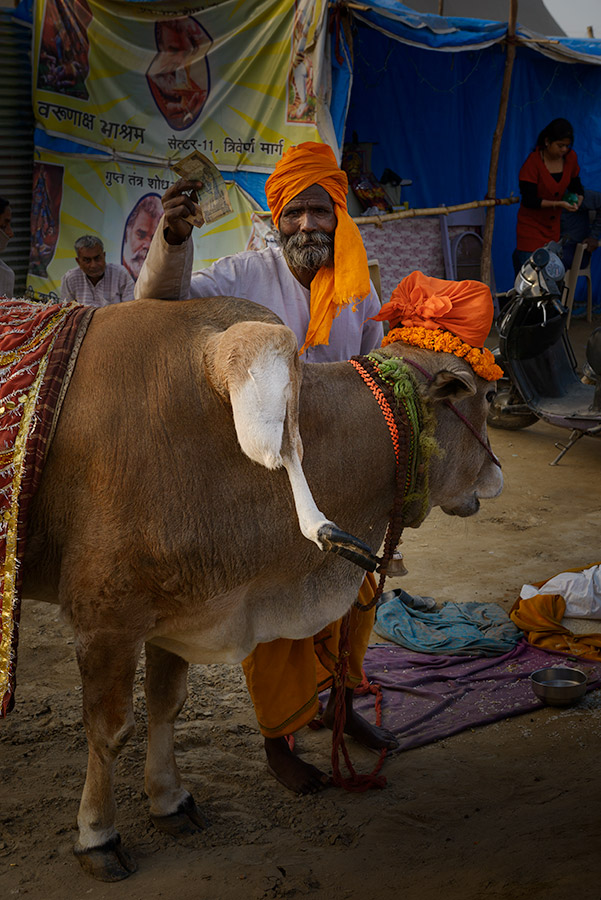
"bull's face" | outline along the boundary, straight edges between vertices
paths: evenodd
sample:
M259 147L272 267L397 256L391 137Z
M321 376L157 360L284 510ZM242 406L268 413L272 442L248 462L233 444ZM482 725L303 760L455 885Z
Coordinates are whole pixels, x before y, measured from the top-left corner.
M428 354L432 381L423 387L423 394L433 406L437 420L436 437L443 454L433 457L430 469L430 500L432 506L440 506L448 515L469 516L478 511L481 499L490 499L499 495L503 486L503 475L489 446L486 424L487 413L494 396L496 385L475 375L467 363L449 354ZM445 401L449 401L455 408L457 413L450 408Z

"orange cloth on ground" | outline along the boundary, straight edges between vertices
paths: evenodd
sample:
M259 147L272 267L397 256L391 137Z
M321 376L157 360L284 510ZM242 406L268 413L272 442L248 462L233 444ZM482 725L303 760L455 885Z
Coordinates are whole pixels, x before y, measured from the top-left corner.
M366 252L358 228L348 213L346 200L348 181L346 173L339 168L333 152L328 145L312 142L305 142L288 149L265 184L265 192L274 223L277 227L284 206L300 193L313 185L320 185L331 196L337 221L334 237L334 268L321 267L311 282L310 321L301 354L307 346L328 345L331 325L343 306L365 299L371 291Z
M558 594L538 594L528 599L518 598L510 612L510 617L516 626L524 632L529 643L547 650L594 659L601 659L601 633L575 634L561 625L566 606L564 598ZM540 582L534 583L534 587L541 588L550 578ZM581 572L587 566L562 571Z
M330 686L337 658L341 619L337 620L312 637L296 640L282 638L258 645L242 663L248 687L261 732L265 737L276 738L294 732L312 720L318 712L318 692ZM349 632L350 651L347 687L356 687L361 683L363 659L368 645L375 617L375 608L369 611L362 611L352 607ZM374 595L376 584L373 574L367 573L358 595L361 603L368 603Z
M373 319L380 321L389 321L391 328L399 326L415 326L431 329L441 328L454 334L473 347L483 347L493 322L494 306L490 289L481 282L468 280L457 282L430 277L417 270L404 278L393 292L390 300Z

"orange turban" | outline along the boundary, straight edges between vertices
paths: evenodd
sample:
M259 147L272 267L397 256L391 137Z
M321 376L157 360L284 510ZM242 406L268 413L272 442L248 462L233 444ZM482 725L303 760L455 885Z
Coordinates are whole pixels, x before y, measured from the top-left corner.
M468 280L456 282L425 276L421 271L415 271L403 279L391 295L391 299L373 319L378 320L388 320L392 328L400 326L415 326L431 329L441 328L454 334L473 347L482 348L491 328L494 314L494 308L490 288L478 281Z
M339 168L332 150L328 145L312 142L305 142L288 149L265 184L266 197L276 227L284 206L300 193L313 185L318 185L325 189L332 199L337 222L334 238L334 268L321 267L311 282L310 321L301 354L306 347L329 343L329 335L333 320L339 313L342 306L362 300L370 293L370 284L367 257L359 231L347 211L346 198L348 183L346 173Z

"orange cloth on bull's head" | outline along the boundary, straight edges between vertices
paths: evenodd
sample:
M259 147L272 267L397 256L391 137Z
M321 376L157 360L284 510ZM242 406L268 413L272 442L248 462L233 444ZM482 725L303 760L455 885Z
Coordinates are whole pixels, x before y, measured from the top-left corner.
M267 201L276 227L285 204L312 185L320 185L331 196L337 221L334 237L334 268L322 267L311 281L310 321L301 354L308 345L328 344L331 325L343 306L365 299L371 290L366 252L358 228L348 214L346 200L348 181L346 173L339 168L333 152L328 145L312 142L305 142L288 149L265 184Z
M403 279L391 295L391 299L373 319L381 321L389 321L391 328L401 326L415 326L431 329L439 328L451 332L473 347L482 348L491 328L494 314L494 307L490 290L484 283L469 280L457 282L427 276L419 271L415 271Z

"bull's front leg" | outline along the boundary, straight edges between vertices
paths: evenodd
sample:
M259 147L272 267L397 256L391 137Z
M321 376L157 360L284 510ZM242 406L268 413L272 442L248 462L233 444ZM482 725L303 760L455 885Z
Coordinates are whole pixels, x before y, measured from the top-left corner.
M136 870L136 864L121 844L120 836L115 827L114 770L118 755L135 730L133 707L133 685L136 666L141 648L133 646L115 631L77 642L77 655L83 686L83 717L88 743L88 763L86 779L78 815L79 839L73 851L85 872L100 880L110 882L121 880Z
M145 789L150 801L150 812L153 822L158 829L175 836L197 831L203 828L205 823L190 793L182 787L181 780L174 753L174 723L182 708L187 696L187 681L188 663L176 655L151 644L146 644L146 673L145 688L148 718L148 746L145 773Z
M296 342L293 334L287 327L254 322L244 322L230 327L227 331L215 338L209 348L210 370L214 386L229 395L236 432L241 449L252 460L269 469L285 466L291 486L301 533L323 550L340 554L367 571L375 571L378 561L370 547L355 537L343 531L318 509L302 469L302 442L299 430L299 406L300 374Z

